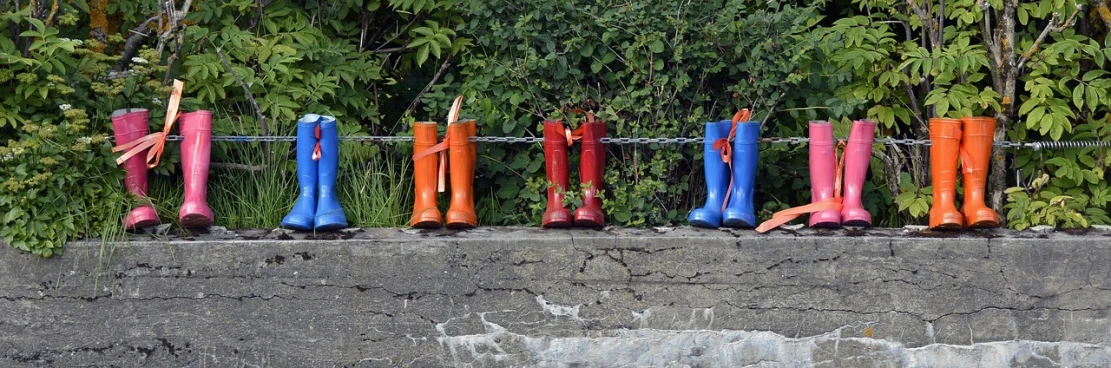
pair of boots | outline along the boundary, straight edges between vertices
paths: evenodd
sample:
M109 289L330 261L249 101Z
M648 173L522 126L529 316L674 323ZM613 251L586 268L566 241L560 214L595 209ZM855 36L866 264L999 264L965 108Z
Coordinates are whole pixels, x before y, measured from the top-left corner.
M933 118L929 122L932 145L930 149L931 173L933 184L933 205L930 211L929 225L931 229L992 228L1000 226L998 214L991 208L985 205L985 190L996 122L995 118L983 117L967 117L959 119ZM958 159L963 169L964 201L959 212L955 206L956 190L956 182Z
M837 157L837 147L831 123L824 121L814 121L809 123L809 165L811 180L812 203L808 205L789 209L775 213L771 219L761 224L756 230L761 233L769 231L794 219L803 214L810 214L809 227L838 228L842 226L871 226L872 220L871 215L862 207L862 191L866 174L870 163L876 122L858 120L853 122L851 132L843 154L839 161Z
M721 226L740 228L752 228L757 224L753 201L761 123L757 121L749 121L750 114L747 109L739 112L730 120L708 123L706 127L704 146L704 170L707 187L707 198L705 206L693 210L687 218L692 226L707 228L717 228Z
M604 183L604 174L606 149L600 140L606 136L606 127L604 122L596 121L593 114L587 112L587 120L574 132L569 132L560 120L544 120L544 143L546 170L548 185L548 204L542 219L542 226L546 228L565 228L573 226L584 227L603 227L605 223L601 199L597 196ZM564 207L563 200L569 188L568 157L568 147L572 146L574 140L581 140L580 179L584 186L582 194L582 206L575 210L573 218L570 211Z
M339 202L336 187L339 151L338 130L335 117L307 114L297 122L296 153L298 181L300 194L290 213L285 216L281 223L281 227L301 231L328 231L342 229L348 227L345 213Z
M185 188L184 201L179 212L179 223L185 227L206 227L214 224L214 214L206 202L207 182L210 163L212 128L212 114L208 111L202 110L180 115L180 132L184 138L180 147ZM119 151L132 147L141 140L157 138L147 134L149 113L146 109L126 109L113 112L112 121L114 134ZM117 162L126 170L125 185L130 193L142 197L147 196L147 176L148 168L155 167L157 163L148 166L147 159L152 145L140 145L138 150L131 150ZM148 204L132 210L123 221L126 229L131 230L158 225L160 221L154 208ZM155 148L160 152L163 146L159 145ZM175 108L170 114L177 114ZM167 126L173 124L171 119Z
M437 193L446 191L445 179L446 171L450 171L451 187L451 203L446 215L446 226L450 228L463 229L477 227L477 217L474 204L473 187L477 157L477 144L469 140L476 135L476 120L457 121L461 108L462 96L456 98L449 114L447 131L443 142L437 144L438 136L436 122L417 122L413 123L414 143L414 185L415 191L414 208L410 223L411 228L438 228L442 226L441 215L437 202ZM439 153L439 160L432 154Z

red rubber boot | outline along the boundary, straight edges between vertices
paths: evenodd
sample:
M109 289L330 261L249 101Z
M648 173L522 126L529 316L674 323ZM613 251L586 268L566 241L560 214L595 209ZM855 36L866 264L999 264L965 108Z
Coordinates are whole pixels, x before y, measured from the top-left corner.
M592 115L588 115L588 121L583 124L580 165L580 180L584 187L581 207L574 212L574 225L580 227L603 227L605 223L601 199L597 197L597 193L604 187L605 147L600 140L605 137L605 123L595 121Z
M569 187L568 170L568 144L562 121L544 121L544 145L546 170L548 185L548 204L542 220L542 226L546 228L565 228L572 226L572 219L570 211L564 207L563 200Z

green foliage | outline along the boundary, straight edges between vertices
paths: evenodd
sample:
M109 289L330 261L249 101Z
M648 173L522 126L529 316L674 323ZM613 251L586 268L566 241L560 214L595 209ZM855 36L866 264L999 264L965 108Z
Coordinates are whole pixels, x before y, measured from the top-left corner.
M1002 49L1002 60L994 60L982 27L984 13L978 1L918 2L934 20L944 13L944 26L937 39L929 37L930 30L904 1L874 1L850 0L855 7L828 28L825 49L839 72L853 75L851 81L834 92L842 100L860 104L870 118L882 123L890 134L926 139L928 117L997 116L1010 140L1107 140L1108 89L1111 85L1105 65L1111 49L1090 37L1066 27L1061 33L1050 29L1049 36L1035 49L1036 40L1055 18L1064 21L1083 1L1042 0L1021 3L1014 14L1018 21L1013 48ZM1067 227L1106 223L1106 201L1101 199L1106 180L1106 153L1093 149L1051 151L1021 150L996 154L1013 154L1013 168L1029 176L1041 172L1052 173L1048 181L1034 190L1024 183L1015 183L1030 192L1026 197L1011 191L1008 218L1023 219L1010 225L1015 228L1046 224ZM931 198L924 179L925 167L904 164L887 170L907 170L897 176L900 192L895 200L901 211L908 211L912 219L924 218ZM1014 101L1000 89L1008 84L1004 66L1012 56L1018 69ZM1049 208L1075 208L1086 221L1064 221L1062 216L1050 216L1043 213ZM993 10L990 20L993 32L1000 32L1002 1L988 1ZM1058 206L1014 207L1014 200L1035 203L1040 197ZM1019 215L1016 210L1032 212Z
M415 59L417 51L404 48L418 37L431 36L421 62L463 52L469 41L454 37L454 28L461 20L453 11L455 0L391 1L388 5L376 0L333 2L276 0L264 3L251 0L194 3L180 30L166 28L149 31L134 54L121 61L134 30L143 21L162 11L158 1L148 0L134 2L113 2L108 11L116 23L108 27L107 43L87 39L90 10L84 2L63 3L53 20L38 1L0 15L0 88L0 125L0 179L0 237L9 245L44 257L59 253L66 239L119 233L122 216L136 203L153 203L165 219L176 218L176 206L180 204L177 145L171 142L151 184L151 199L131 199L123 191L122 174L111 153L109 112L122 108L150 108L152 131L161 129L170 78L184 79L187 87L183 110L215 110L215 134L292 134L296 118L307 111L339 116L344 135L393 132L395 127L379 125L384 114L402 115L402 109L379 110L408 95L408 86L396 84L404 77L425 73ZM252 196L287 192L286 180L295 176L289 145L214 145L212 161L267 168L263 175L227 171L214 176L213 199L224 225L254 227L273 226L275 214L288 209L280 194L243 205ZM344 146L344 165L351 173L340 178L350 183L341 187L354 203L368 207L350 210L352 221L360 225L398 225L408 197L400 157L408 157L396 151L383 152L376 146ZM266 129L256 116L265 116Z
M176 145L170 145L152 183L151 200L125 196L108 142L108 113L119 108L150 108L152 130L160 130L169 79L186 81L185 110L213 109L215 135L292 135L298 116L310 111L338 116L342 135L405 135L416 116L443 117L453 96L465 95L464 115L478 120L481 136L539 136L543 119L562 119L573 128L583 117L562 114L569 105L593 109L611 137L701 137L705 122L725 119L741 108L753 109L765 136L806 136L808 120L832 120L838 137L845 137L853 119L867 118L881 122L880 136L927 139L929 117L999 115L1008 140L1111 140L1111 81L1106 63L1111 53L1106 35L1054 31L1034 50L1034 42L1057 13L1065 19L1078 1L1042 0L1019 4L1013 52L1024 60L1013 100L1000 86L998 68L979 28L984 15L975 0L946 1L940 38L929 37L926 24L900 0L848 0L805 2L715 0L701 2L552 0L510 3L449 0L300 0L195 2L179 29L152 29L129 60L119 60L139 23L162 12L158 1L113 1L108 11L115 21L103 42L86 39L92 18L85 2L64 2L53 20L38 1L0 15L0 84L0 179L0 235L7 244L44 256L57 253L66 239L118 231L121 215L137 200L152 201L165 218L173 218L180 195ZM1005 215L1015 229L1044 224L1067 227L1109 223L1108 153L1098 149L1005 151L1020 179L1010 184ZM704 199L700 145L608 145L603 198L611 224L632 226L679 224ZM273 226L289 204L295 165L290 144L215 144L212 157L215 163L246 165L248 171L219 169L209 186L220 224L236 227ZM541 145L482 144L476 186L482 224L535 224L545 208L547 183ZM355 226L403 224L409 212L409 145L344 144L341 192ZM897 150L878 145L863 203L881 227L923 221L931 203L926 149ZM761 143L756 202L761 220L782 209L809 202L806 146ZM939 20L940 1L917 1ZM581 189L565 193L568 206L581 204ZM579 152L572 150L570 167L577 167Z
M582 122L581 116L562 116L559 112L564 105L588 106L596 101L598 118L607 123L607 135L618 137L702 136L704 123L729 117L739 108L752 108L763 121L799 97L795 87L812 81L801 65L814 65L813 51L820 42L818 4L799 6L749 1L714 1L692 4L657 1L627 2L560 1L534 2L526 7L494 2L472 2L463 15L467 21L458 32L477 42L457 71L444 79L449 82L426 96L427 111L439 116L454 93L461 91L468 105L463 114L473 114L485 135L539 136L541 120L561 118L572 127ZM614 224L633 226L683 223L691 207L704 198L700 167L701 146L645 145L608 145L604 208ZM478 201L483 224L526 224L539 222L544 207L546 184L541 147L482 145L479 163L479 192L490 193L491 199ZM764 126L773 135L799 130L793 121ZM780 171L779 165L761 166L761 175ZM577 167L577 150L572 150L571 167ZM792 203L799 197L793 194L780 200ZM797 158L797 148L781 154ZM799 176L798 166L787 169ZM758 198L771 197L765 191Z
M913 218L922 219L927 215L932 204L932 186L918 188L912 184L908 174L903 173L899 184L900 194L895 198L895 202L898 206L899 211L907 211Z

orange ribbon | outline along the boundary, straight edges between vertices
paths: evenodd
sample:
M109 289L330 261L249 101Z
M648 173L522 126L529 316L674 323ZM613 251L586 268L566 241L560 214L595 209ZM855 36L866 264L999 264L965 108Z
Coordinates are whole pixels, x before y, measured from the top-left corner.
M414 153L413 157L414 161L435 153L439 153L439 162L438 173L437 192L446 192L447 158L447 150L451 143L451 134L445 134L444 140L437 144L424 150ZM461 104L464 96L458 96L453 102L451 109L449 110L448 121L449 126L457 121L461 111Z
M315 135L317 139L317 142L314 148L312 155L312 161L318 161L322 157L322 153L320 140L322 136L321 128L319 124L315 128Z
M721 156L729 172L730 182L725 197L722 208L723 213L728 205L732 190L733 185L732 164L732 145L730 142L735 138L738 123L742 121L749 121L752 113L747 109L742 109L735 114L732 120L730 132L726 138L720 138L714 142L713 149L720 151Z
M141 153L149 148L146 160L148 168L153 168L157 166L164 151L166 139L179 115L179 107L183 90L183 82L179 80L174 80L173 84L172 93L168 103L165 125L163 131L150 134L128 143L116 146L111 150L114 152L126 151L123 155L116 159L117 165L122 164L131 158Z
M572 146L574 141L582 139L584 128L585 130L585 124L580 126L573 131L569 128L564 128L561 123L560 129L564 130L568 147ZM592 112L579 109L572 109L571 112L574 113L583 113L586 115L588 123L596 123L595 117Z
M842 208L842 176L845 159L845 155L843 152L837 162L835 168L835 180L834 197L821 201L802 206L795 207L780 211L773 214L772 218L760 224L755 230L759 233L765 233L782 225L794 220L803 214L807 214L829 210L835 210L840 211ZM838 147L845 147L845 142L839 142Z

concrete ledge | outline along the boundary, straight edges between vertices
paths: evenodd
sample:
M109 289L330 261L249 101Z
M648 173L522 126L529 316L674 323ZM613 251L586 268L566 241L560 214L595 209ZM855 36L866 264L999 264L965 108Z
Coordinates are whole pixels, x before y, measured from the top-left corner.
M318 236L261 230L133 238L123 244L71 243L62 257L44 261L6 248L0 257L0 366L350 367L543 367L938 366L1111 367L1111 232L1052 233L995 231L940 234L903 230L778 231L766 236L747 231L715 231L688 229L543 231L538 229L482 228L470 231L354 230Z

